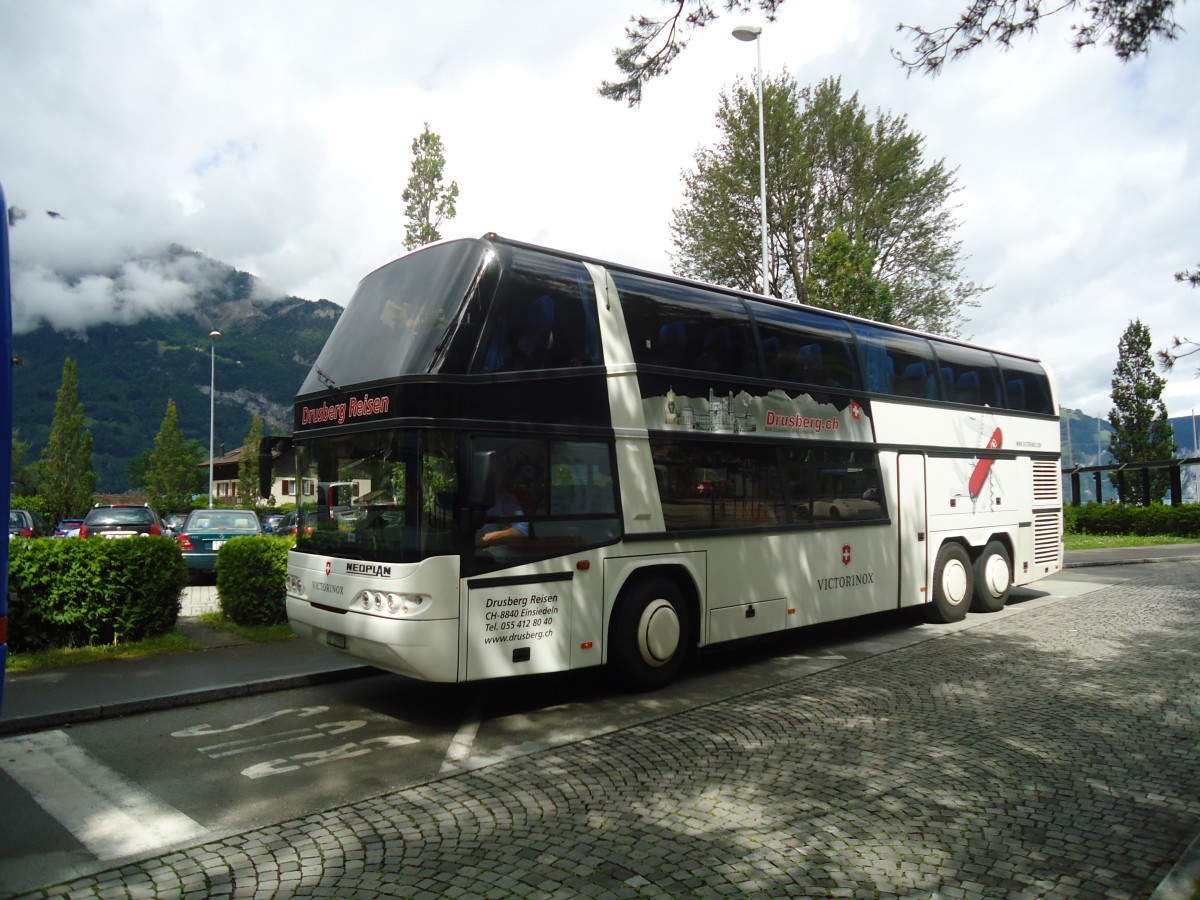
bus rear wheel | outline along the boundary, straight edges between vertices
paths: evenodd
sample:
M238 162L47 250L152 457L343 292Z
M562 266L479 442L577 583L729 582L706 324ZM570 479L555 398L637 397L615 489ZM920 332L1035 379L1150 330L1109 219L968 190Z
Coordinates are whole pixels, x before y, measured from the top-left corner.
M974 612L996 612L1002 609L1006 604L1012 581L1012 566L1009 554L1004 544L998 541L990 541L974 562L974 594L971 607Z
M642 691L660 688L674 680L682 669L691 632L689 614L679 587L671 579L659 576L632 585L620 606L613 628L609 664L617 680L627 688Z
M973 574L970 557L962 545L948 541L939 549L935 563L932 602L929 611L931 621L946 624L962 620L971 606Z

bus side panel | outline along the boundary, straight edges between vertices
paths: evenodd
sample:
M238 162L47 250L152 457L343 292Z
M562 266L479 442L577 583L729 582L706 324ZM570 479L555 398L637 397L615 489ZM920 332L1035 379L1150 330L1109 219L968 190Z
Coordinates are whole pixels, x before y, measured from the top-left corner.
M926 499L926 460L923 454L904 453L897 457L898 482L896 503L892 515L897 524L900 559L900 575L898 593L898 606L903 607L928 603L928 542L929 527Z
M571 578L548 580L533 575L526 579L481 580L485 586L468 589L466 624L466 680L472 680L564 671L571 667L572 613L574 603L573 584Z

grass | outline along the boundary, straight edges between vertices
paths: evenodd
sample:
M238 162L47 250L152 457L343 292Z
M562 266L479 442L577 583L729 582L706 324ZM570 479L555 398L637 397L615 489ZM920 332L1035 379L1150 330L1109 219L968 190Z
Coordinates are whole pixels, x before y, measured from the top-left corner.
M287 623L269 626L241 626L224 617L220 612L203 613L198 619L209 626L237 635L248 641L255 643L261 643L292 639L296 637L295 633Z
M47 650L33 653L9 653L6 672L13 673L80 665L107 660L140 659L201 649L201 645L177 630L168 634L144 640L119 644ZM200 615L200 620L211 627L235 634L247 641L258 643L295 639L295 634L287 624L261 627L248 627L236 625L217 612Z
M1078 534L1066 534L1064 538L1065 550L1103 549L1193 543L1200 542L1200 539L1193 537L1117 535L1118 536Z
M56 649L30 653L10 653L7 662L7 672L11 673L85 664L106 660L138 659L193 650L199 646L189 638L177 632L140 641L118 644Z

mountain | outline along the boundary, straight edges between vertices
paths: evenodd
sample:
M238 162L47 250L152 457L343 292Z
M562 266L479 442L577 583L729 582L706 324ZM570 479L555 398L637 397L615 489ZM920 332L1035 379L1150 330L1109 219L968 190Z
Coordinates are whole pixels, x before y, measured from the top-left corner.
M189 255L202 275L194 284L194 307L169 315L150 315L128 324L99 324L76 331L59 331L46 324L14 338L14 353L23 363L14 369L14 427L31 449L24 463L38 460L48 438L65 359L71 357L78 367L79 395L93 439L93 461L101 492L118 492L131 488L126 470L130 461L152 447L170 399L174 399L184 440L198 440L207 448L209 440L210 345L215 351L214 445L217 453L241 445L249 431L253 413L263 416L266 433L291 434L291 402L343 309L328 300L310 301L294 297L270 300L257 299L255 277L175 245L164 252L173 259ZM209 335L214 329L222 334L211 346Z

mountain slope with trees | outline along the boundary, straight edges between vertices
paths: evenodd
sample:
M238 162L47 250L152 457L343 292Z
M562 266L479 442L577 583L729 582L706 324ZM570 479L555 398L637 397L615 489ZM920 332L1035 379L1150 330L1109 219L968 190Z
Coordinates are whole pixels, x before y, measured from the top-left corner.
M26 466L39 460L48 440L65 362L69 357L76 364L78 400L93 439L92 456L100 492L117 492L143 486L129 484L128 463L153 448L169 399L174 401L183 438L202 441L207 449L209 429L210 331L222 332L215 344L215 451L241 446L257 413L268 433L292 433L291 402L343 309L328 300L310 301L294 297L276 300L256 299L254 276L208 259L208 279L196 289L194 308L183 314L145 318L131 324L103 324L75 332L60 332L44 324L30 333L14 335L14 353L23 363L14 369L14 428L30 449L23 461ZM176 246L164 251L169 255L200 255Z

